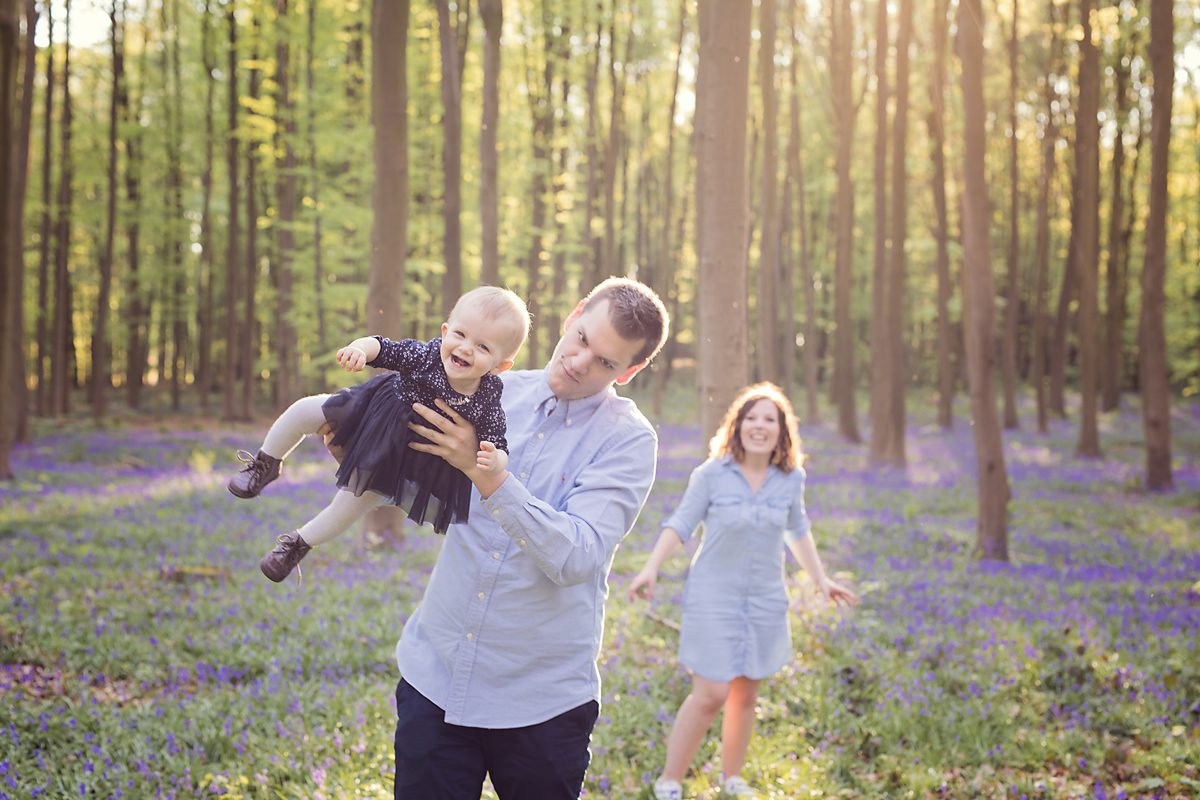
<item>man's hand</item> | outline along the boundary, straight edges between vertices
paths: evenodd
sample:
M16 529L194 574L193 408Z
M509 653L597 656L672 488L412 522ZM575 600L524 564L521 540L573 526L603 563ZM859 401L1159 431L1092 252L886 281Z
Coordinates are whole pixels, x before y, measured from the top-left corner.
M444 400L438 398L435 402L438 409L448 416L443 416L436 411L420 403L414 403L412 408L428 425L412 421L408 428L429 440L429 443L410 442L408 447L441 457L468 477L480 491L482 497L486 499L500 487L508 477L508 472L502 468L498 473L482 470L476 465L480 447L473 425L450 407Z

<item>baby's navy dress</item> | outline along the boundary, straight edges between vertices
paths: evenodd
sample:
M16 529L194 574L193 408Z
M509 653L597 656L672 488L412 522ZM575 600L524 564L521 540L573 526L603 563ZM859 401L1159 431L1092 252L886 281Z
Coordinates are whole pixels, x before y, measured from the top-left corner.
M377 336L381 352L368 366L389 370L363 383L333 393L321 407L333 433L329 448L342 454L337 474L337 485L358 495L374 490L407 511L409 518L420 524L430 521L437 533L445 533L450 523L467 521L472 487L469 478L442 458L410 448L408 443L429 441L408 428L410 422L427 425L411 408L415 402L436 410L435 399L441 398L474 426L479 441L489 441L507 453L505 417L501 406L502 382L495 374L484 374L474 395L462 395L451 387L440 357L440 338L425 343L412 339L396 341Z
M784 538L800 538L811 530L803 499L805 474L801 467L786 473L772 465L760 490L752 492L738 465L730 456L707 461L694 470L678 508L661 526L675 529L686 542L703 520L705 527L703 541L692 561L685 586L678 661L694 673L713 681L728 681L739 676L757 680L767 678L788 663L792 653L784 572Z

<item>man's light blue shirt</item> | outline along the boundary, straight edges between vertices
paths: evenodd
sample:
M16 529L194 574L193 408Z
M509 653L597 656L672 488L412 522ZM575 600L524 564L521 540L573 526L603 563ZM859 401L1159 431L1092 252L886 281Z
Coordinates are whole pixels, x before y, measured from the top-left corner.
M509 477L487 501L474 491L468 523L451 526L419 607L407 621L395 652L403 679L445 711L445 722L471 727L512 728L539 723L601 696L596 660L602 638L608 574L616 548L633 525L654 481L657 441L655 431L631 400L619 397L612 388L580 400L555 400L544 370L505 372L502 402L508 423Z

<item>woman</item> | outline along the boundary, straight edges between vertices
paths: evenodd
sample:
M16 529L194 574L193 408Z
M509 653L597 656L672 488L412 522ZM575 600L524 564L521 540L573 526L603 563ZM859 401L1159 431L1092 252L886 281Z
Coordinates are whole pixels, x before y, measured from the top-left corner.
M718 712L724 706L721 755L723 791L738 798L756 796L741 774L754 725L756 698L760 682L782 668L792 656L783 563L784 543L827 598L835 604L854 604L858 596L826 576L812 538L803 496L805 478L795 417L790 403L777 386L761 382L744 389L732 403L710 444L709 459L694 470L680 505L667 520L649 559L630 585L630 597L652 597L660 565L688 540L702 520L705 524L704 541L693 560L685 588L679 660L693 675L693 689L678 711L668 742L665 768L653 787L657 800L681 800L682 780Z

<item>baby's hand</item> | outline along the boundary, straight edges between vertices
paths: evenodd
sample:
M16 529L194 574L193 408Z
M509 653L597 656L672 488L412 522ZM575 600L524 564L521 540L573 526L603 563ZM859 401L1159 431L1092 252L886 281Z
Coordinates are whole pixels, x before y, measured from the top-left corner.
M491 442L481 440L476 463L478 468L484 471L495 473L503 471L506 467L508 462L508 454L504 451L499 449Z
M361 371L364 367L366 363L366 354L362 349L353 345L349 345L337 351L336 356L336 360L346 371L353 372Z

